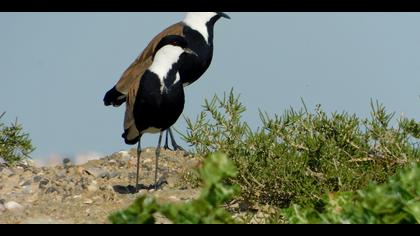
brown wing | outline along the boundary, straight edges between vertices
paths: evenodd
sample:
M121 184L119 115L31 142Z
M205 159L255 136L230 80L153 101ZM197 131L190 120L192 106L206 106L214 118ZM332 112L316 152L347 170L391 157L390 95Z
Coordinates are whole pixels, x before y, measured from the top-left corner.
M152 63L152 59L153 53L157 45L164 36L171 35L179 35L183 36L183 32L184 22L179 22L170 26L154 37L151 41L143 51L129 67L128 67L119 80L116 85L116 89L121 93L127 95L130 88L136 79L140 79L142 74L144 73L147 68L149 68Z
M141 80L136 80L128 91L128 94L126 102L126 107L124 121L124 132L123 136L125 140L126 144L127 143L132 140L136 140L139 136L139 132L135 124L134 116L133 112L135 99L136 99L136 95L139 87L140 81Z
M140 134L136 127L133 113L135 101L140 84L143 73L151 66L152 62L152 57L154 50L159 42L162 38L168 35L179 35L183 36L183 31L184 23L180 22L169 27L156 36L149 44L143 52L131 65L124 73L120 80L116 86L117 90L127 95L125 116L124 119L124 135L126 142L132 140L136 140Z

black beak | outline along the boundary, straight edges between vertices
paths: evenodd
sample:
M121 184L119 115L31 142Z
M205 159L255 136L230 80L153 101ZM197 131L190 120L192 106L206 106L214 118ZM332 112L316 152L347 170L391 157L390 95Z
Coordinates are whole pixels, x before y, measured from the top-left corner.
M228 18L226 19L231 19L230 16L229 16L226 14L222 12L217 12L217 14L221 17Z

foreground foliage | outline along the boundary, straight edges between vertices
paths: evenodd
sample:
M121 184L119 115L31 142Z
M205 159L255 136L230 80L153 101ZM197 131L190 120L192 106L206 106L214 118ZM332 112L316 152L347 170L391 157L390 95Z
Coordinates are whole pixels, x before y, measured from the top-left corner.
M302 208L298 205L294 205L285 211L290 223L332 223L383 224L412 223L420 223L420 165L414 165L407 169L392 177L385 183L381 185L370 184L366 189L355 192L346 192L335 194L330 194L323 199L324 206L322 210L317 210L313 208Z
M145 224L156 223L155 214L160 213L174 223L181 224L203 224L226 223L236 223L231 215L224 209L222 205L231 199L238 190L237 186L230 186L223 183L224 179L228 177L233 177L237 174L233 164L225 155L218 153L207 156L202 167L198 170L200 178L202 182L202 188L200 196L196 199L186 203L177 204L173 203L159 204L153 197L147 196L143 196L139 198L127 209L112 214L109 218L112 223L119 224Z
M202 111L195 120L187 119L187 134L182 137L194 147L194 151L202 156L215 151L225 152L238 168L238 176L228 179L241 187L241 199L252 204L268 204L283 208L293 203L314 206L322 205L323 193L355 191L365 187L371 182L382 183L399 169L411 162L420 160L419 142L420 132L420 122L400 117L396 125L392 125L394 114L390 113L379 103L371 102L371 118L362 119L344 112L327 115L319 105L311 113L304 104L301 110L288 109L281 115L270 116L260 111L261 127L254 132L241 118L246 109L232 90L221 98L216 96L210 101L206 100Z
M0 121L0 158L3 158L8 164L12 165L18 162L29 158L30 153L34 152L34 147L33 147L30 139L29 138L29 134L23 132L22 125L17 122L17 121L8 126ZM0 115L0 120L4 116L5 112Z

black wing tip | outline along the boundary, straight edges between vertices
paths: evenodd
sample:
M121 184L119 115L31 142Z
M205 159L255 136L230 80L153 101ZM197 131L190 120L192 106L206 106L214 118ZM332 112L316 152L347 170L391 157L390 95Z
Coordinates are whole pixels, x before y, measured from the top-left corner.
M114 87L107 92L104 97L103 100L105 106L109 106L112 105L117 107L126 102L126 96L117 90L114 85Z
M138 143L139 139L139 136L134 139L130 140L127 138L127 134L128 130L124 130L126 131L122 134L122 137L127 145L133 145L137 143Z

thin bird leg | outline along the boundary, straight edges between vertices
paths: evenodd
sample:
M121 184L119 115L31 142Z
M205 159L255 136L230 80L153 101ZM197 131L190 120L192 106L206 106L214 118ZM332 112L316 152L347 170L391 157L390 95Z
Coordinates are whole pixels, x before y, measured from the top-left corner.
M185 149L178 145L176 142L173 134L171 128L168 128L168 132L169 132L173 148L174 148L174 151L179 150L184 151L185 153Z
M171 150L168 143L168 136L169 132L170 131L166 130L166 135L164 149L167 150Z
M160 156L160 152L162 136L163 132L160 132L160 134L157 147L156 150L156 156L155 173L155 182L154 187L155 185L155 190L157 190L158 185L157 181L158 167L158 160Z
M135 188L137 193L139 190L138 188L139 184L138 186L139 178L139 169L140 163L141 147L141 137L138 142L137 153L137 170L136 179L136 183Z

